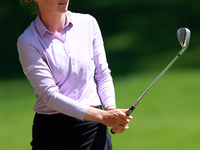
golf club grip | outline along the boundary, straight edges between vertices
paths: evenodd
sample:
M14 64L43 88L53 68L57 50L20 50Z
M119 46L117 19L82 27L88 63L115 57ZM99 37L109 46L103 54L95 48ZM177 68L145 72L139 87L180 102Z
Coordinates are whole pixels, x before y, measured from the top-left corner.
M127 116L129 116L136 107L132 105L126 113ZM114 134L115 134L112 129L111 128L111 133Z
M126 113L127 116L129 116L136 107L133 105L132 105Z

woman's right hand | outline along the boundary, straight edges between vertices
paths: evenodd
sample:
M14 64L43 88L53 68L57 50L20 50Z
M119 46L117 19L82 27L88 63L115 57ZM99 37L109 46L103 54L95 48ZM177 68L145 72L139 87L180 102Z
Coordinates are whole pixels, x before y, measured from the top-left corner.
M123 127L127 126L129 122L132 118L132 116L128 116L126 115L127 109L113 109L115 110L106 111L106 112L103 116L102 123L110 127L117 128L121 128L123 125Z
M115 109L108 111L106 111L90 107L89 107L86 114L85 119L85 120L96 121L101 123L105 125L113 128L113 132L116 133L120 133L127 129L128 129L128 124L129 122L132 118L132 116L127 116L126 113L129 110L125 109Z

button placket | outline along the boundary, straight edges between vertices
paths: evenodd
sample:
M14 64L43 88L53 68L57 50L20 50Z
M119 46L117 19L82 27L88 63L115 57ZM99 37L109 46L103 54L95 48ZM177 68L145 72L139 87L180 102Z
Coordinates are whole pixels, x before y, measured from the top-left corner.
M67 50L68 55L71 57L71 60L72 72L75 73L75 78L77 78L79 73L78 72L78 66L76 62L76 59L74 54L71 50L71 49L68 44L66 44Z
M72 60L72 65L73 71L75 74L75 78L77 78L79 73L78 72L78 66L75 59L74 55L72 53L72 58L71 56Z

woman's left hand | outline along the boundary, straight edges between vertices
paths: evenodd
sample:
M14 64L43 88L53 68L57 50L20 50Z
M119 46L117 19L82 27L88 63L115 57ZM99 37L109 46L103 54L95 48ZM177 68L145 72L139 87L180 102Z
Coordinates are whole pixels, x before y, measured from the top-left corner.
M113 133L114 132L115 134L120 133L121 133L128 129L130 127L128 125L124 126L122 125L121 127L115 128L115 127L111 129Z
M128 123L127 125L123 126L125 125L121 125L120 127L115 127L111 129L113 133L117 133L115 134L120 133L121 133L128 129L129 129ZM117 109L113 106L108 106L110 107L107 107L106 111L107 109L107 111L115 109Z

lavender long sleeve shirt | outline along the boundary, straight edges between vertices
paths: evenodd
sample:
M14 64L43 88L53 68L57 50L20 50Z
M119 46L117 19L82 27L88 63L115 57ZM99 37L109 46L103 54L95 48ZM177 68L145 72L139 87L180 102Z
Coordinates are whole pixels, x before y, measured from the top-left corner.
M51 114L62 113L83 120L89 106L97 106L103 104L104 108L106 108L111 105L115 105L115 95L112 77L111 77L106 58L103 41L99 27L96 20L92 16L84 14L74 13L68 11L66 14L67 22L60 33L50 32L43 24L40 19L39 14L37 17L18 39L17 47L18 45L19 58L24 72L34 89L34 91L37 101L34 107L35 112L43 114Z

